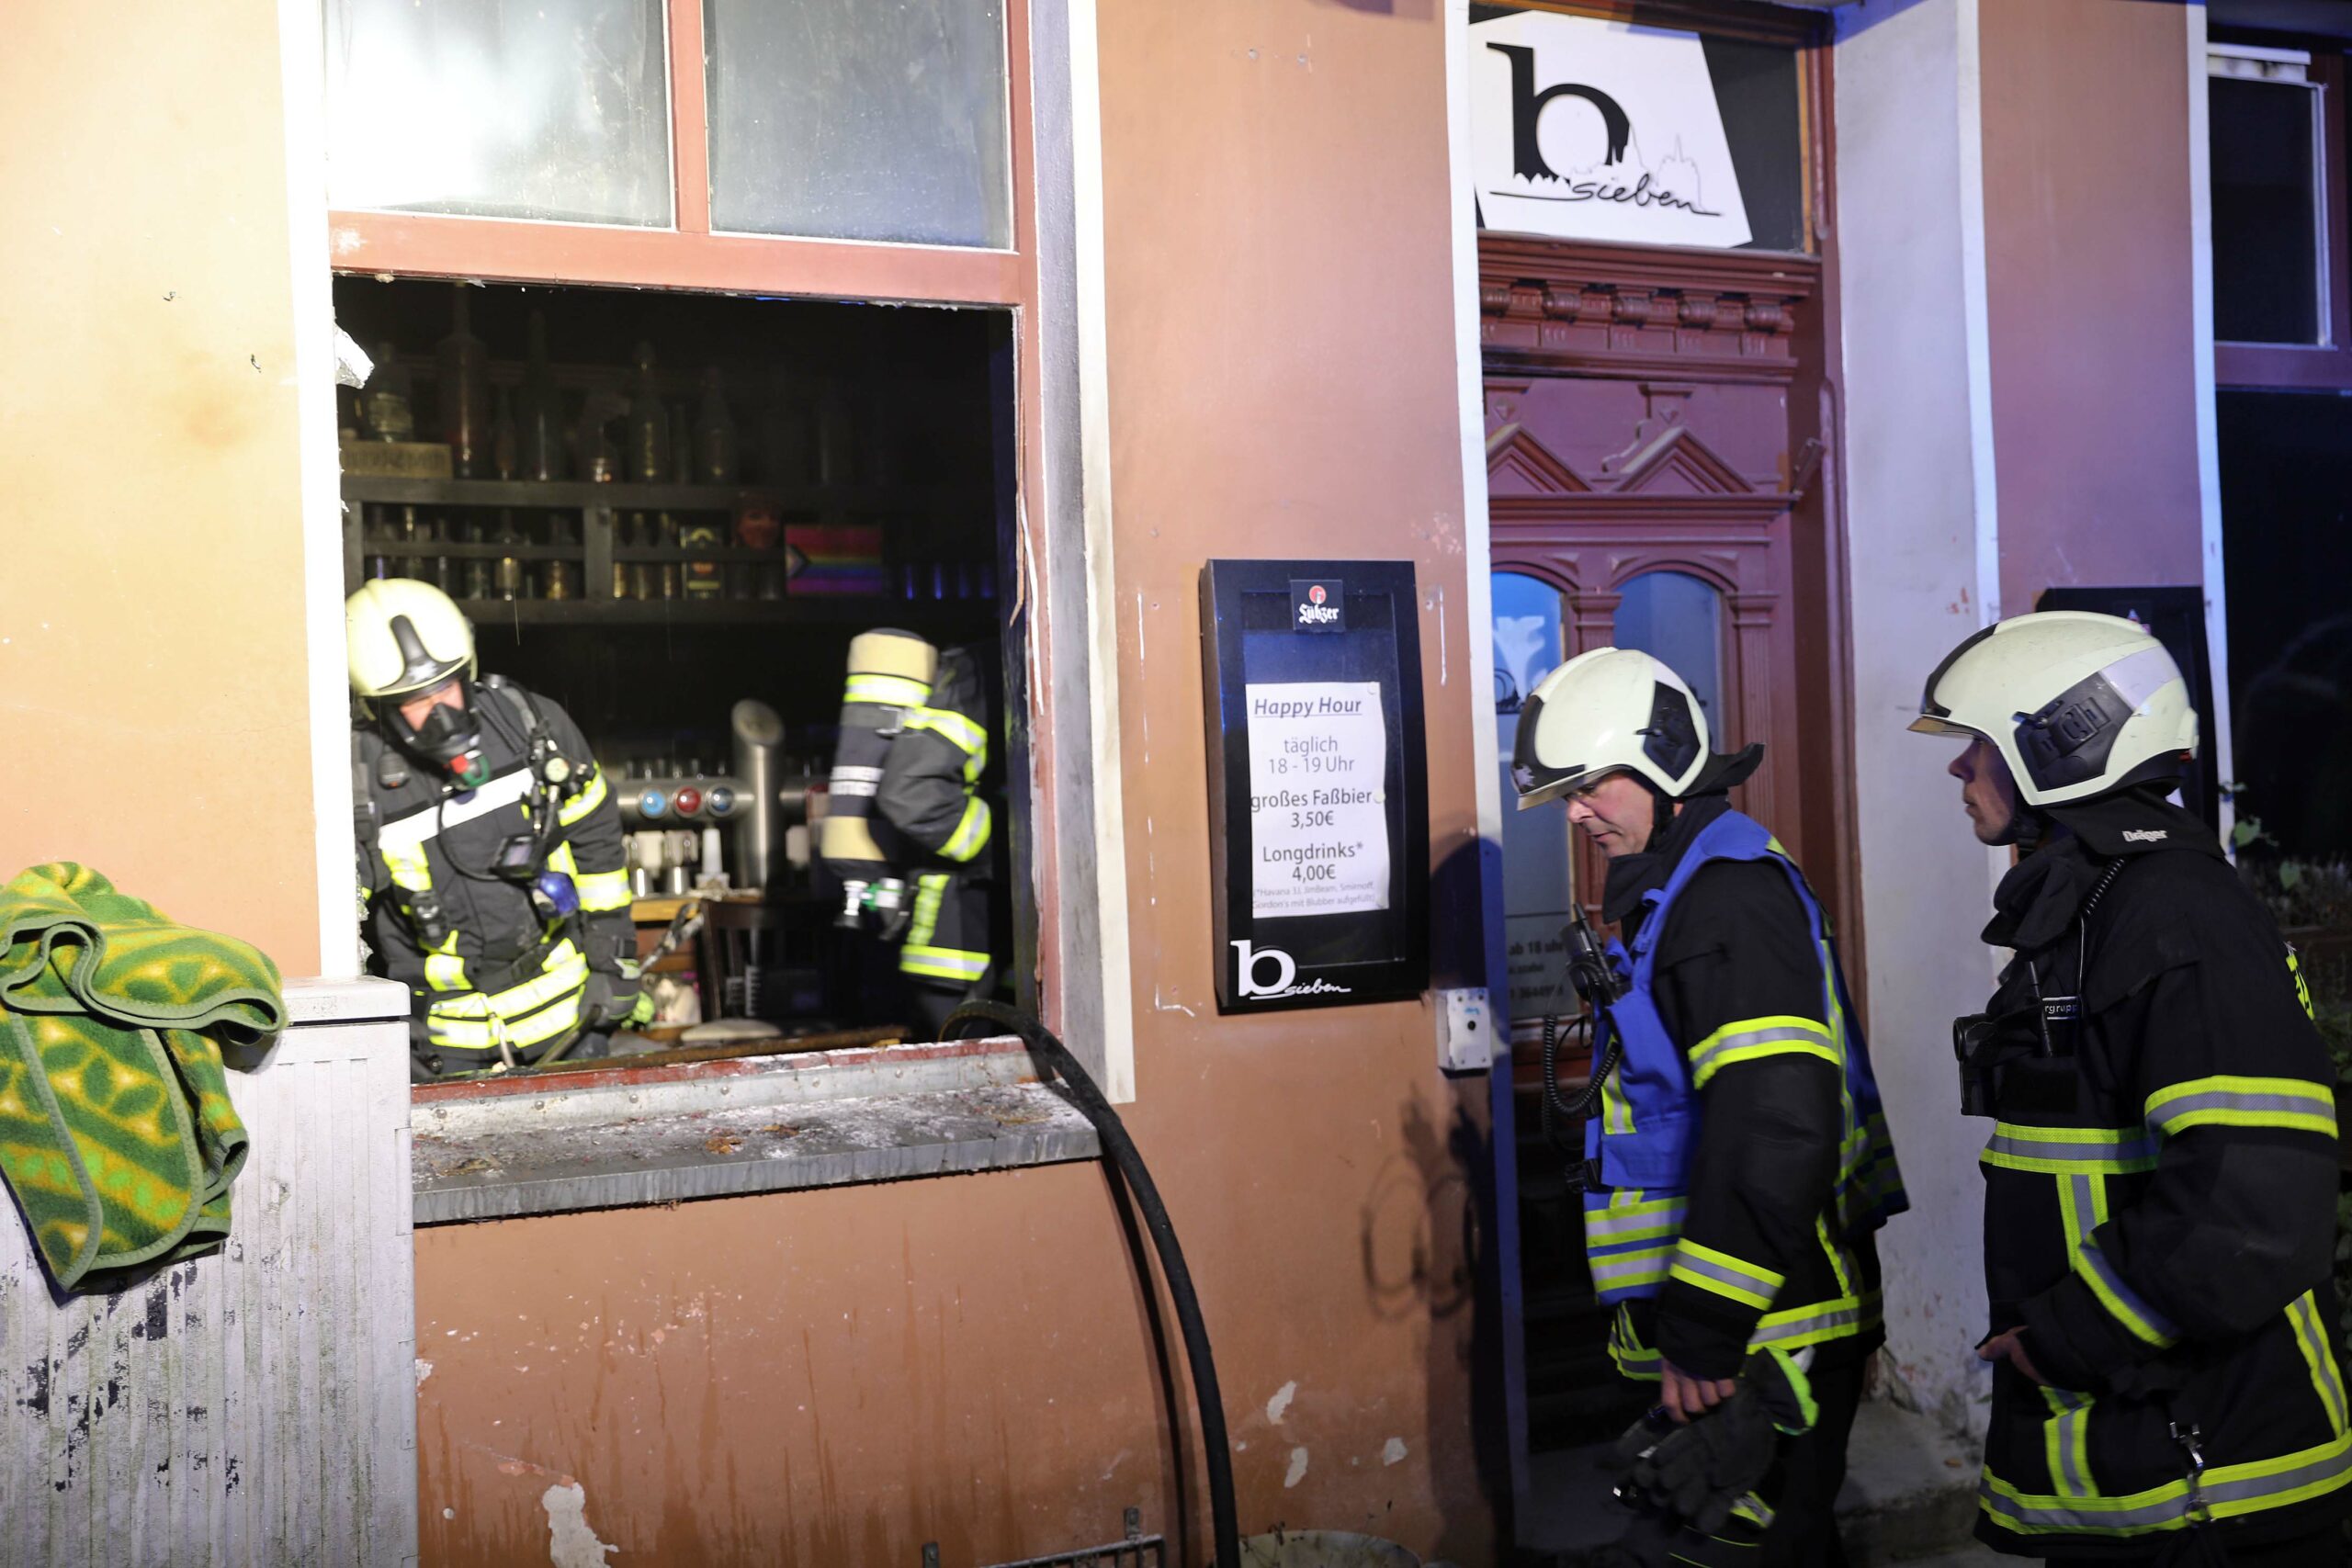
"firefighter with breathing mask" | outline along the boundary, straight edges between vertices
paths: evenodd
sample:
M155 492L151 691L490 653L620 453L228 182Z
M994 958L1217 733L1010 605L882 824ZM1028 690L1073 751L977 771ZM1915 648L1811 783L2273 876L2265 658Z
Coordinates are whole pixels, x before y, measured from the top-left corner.
M448 596L420 581L368 581L346 603L348 669L358 708L353 752L366 933L375 970L410 987L413 1074L417 1079L600 1053L616 1025L651 1017L637 979L637 954L619 816L578 727L557 705L495 676L479 678L471 626Z
M1977 840L2020 852L1997 888L1984 942L2011 953L1987 1011L1955 1023L1963 1112L1986 1117L1984 1258L1991 1330L1977 1353L1995 1366L1977 1535L1999 1551L2071 1562L2312 1565L2345 1562L2337 1523L2352 1493L2352 1447L2331 1276L2338 1185L2333 1074L2293 953L2203 821L2168 800L2199 742L2199 719L2174 659L2140 624L2088 612L2047 612L2007 619L1965 639L1928 677L1916 729L1967 742L1950 767Z
M1849 1010L1825 914L1778 840L1725 797L1761 761L1762 747L1714 755L1704 715L1685 681L1647 653L1603 648L1577 656L1544 679L1521 714L1513 773L1521 810L1555 799L1609 860L1601 911L1623 933L1608 953L1621 993L1604 1011L1594 1045L1598 1103L1589 1118L1580 1168L1588 1258L1597 1295L1615 1308L1611 1353L1625 1376L1660 1382L1661 1404L1620 1447L1635 1463L1629 1494L1646 1505L1621 1547L1639 1562L1843 1563L1833 1510L1868 1357L1883 1338L1874 1231L1906 1205L1863 1042Z

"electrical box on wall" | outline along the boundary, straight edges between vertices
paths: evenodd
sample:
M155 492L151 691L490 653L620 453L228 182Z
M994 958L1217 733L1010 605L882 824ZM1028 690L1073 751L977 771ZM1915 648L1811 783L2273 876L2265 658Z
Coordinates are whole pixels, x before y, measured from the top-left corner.
M1218 1009L1230 1013L1415 998L1427 987L1429 851L1425 736L1414 571L1410 562L1213 560L1203 569L1202 592Z

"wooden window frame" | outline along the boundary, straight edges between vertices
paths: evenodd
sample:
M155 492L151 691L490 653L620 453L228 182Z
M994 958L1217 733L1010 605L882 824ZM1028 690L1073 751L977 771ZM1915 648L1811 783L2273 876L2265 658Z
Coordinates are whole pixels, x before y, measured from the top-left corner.
M1041 270L1036 196L1038 148L1033 86L1033 0L1005 0L1006 79L1012 248L1002 249L712 232L710 222L704 0L667 0L665 16L673 208L670 228L329 209L329 265L337 275L650 289L1009 310L1013 318L1015 528L1024 581L1007 597L1026 644L1025 728L1030 754L1031 852L1026 890L1035 906L1015 910L1015 958L1035 964L1015 979L1025 994L1032 980L1040 1014L1065 1032L1111 1004L1089 999L1082 944L1057 940L1063 908L1055 762L1061 749L1081 758L1090 750L1090 718L1082 705L1054 724L1046 698L1054 687L1053 618L1028 600L1085 567L1082 539L1060 543L1037 513L1053 451L1047 441L1039 303L1048 288ZM1132 1097L1131 1040L1122 1022L1100 1018L1102 1041L1071 1038L1081 1058L1094 1060L1114 1099ZM1074 666L1100 684L1079 630Z
M710 220L704 0L666 0L673 220L668 228L331 209L331 258L338 273L627 287L921 303L1023 307L1035 301L1034 140L1031 128L1028 0L1007 0L1005 24L1012 247L1006 249L714 232Z
M2346 73L2341 42L2311 44L2310 77L2317 82L2321 103L2324 207L2321 239L2326 258L2325 294L2320 304L2329 328L2327 344L2305 345L2216 341L2213 347L2216 386L2226 389L2352 390L2352 222L2348 222L2346 153L2344 96Z

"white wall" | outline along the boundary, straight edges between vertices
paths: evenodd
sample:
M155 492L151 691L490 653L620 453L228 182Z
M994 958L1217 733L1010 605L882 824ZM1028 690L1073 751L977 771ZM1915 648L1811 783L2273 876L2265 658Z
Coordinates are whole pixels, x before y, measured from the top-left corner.
M1997 527L1993 484L1975 59L1976 0L1867 0L1838 12L1835 110L1852 637L1855 649L1854 753L1871 1050L1914 1208L1882 1235L1890 1347L1910 1394L1952 1426L1979 1426L1987 1381L1971 1351L1985 1319L1980 1257L1982 1189L1975 1160L1988 1124L1960 1117L1950 1021L1984 1005L1996 964L1976 935L1988 917L1995 861L1970 835L1954 783L1940 774L1954 745L1908 733L1926 675L1959 638L1997 613Z

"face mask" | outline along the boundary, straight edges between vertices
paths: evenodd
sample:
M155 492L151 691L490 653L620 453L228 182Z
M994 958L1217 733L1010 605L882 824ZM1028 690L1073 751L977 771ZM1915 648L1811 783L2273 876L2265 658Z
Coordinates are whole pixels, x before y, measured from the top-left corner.
M435 706L422 724L412 729L395 714L395 728L408 732L401 738L404 745L461 788L471 790L488 780L489 771L484 758L480 727L471 711L443 704Z

